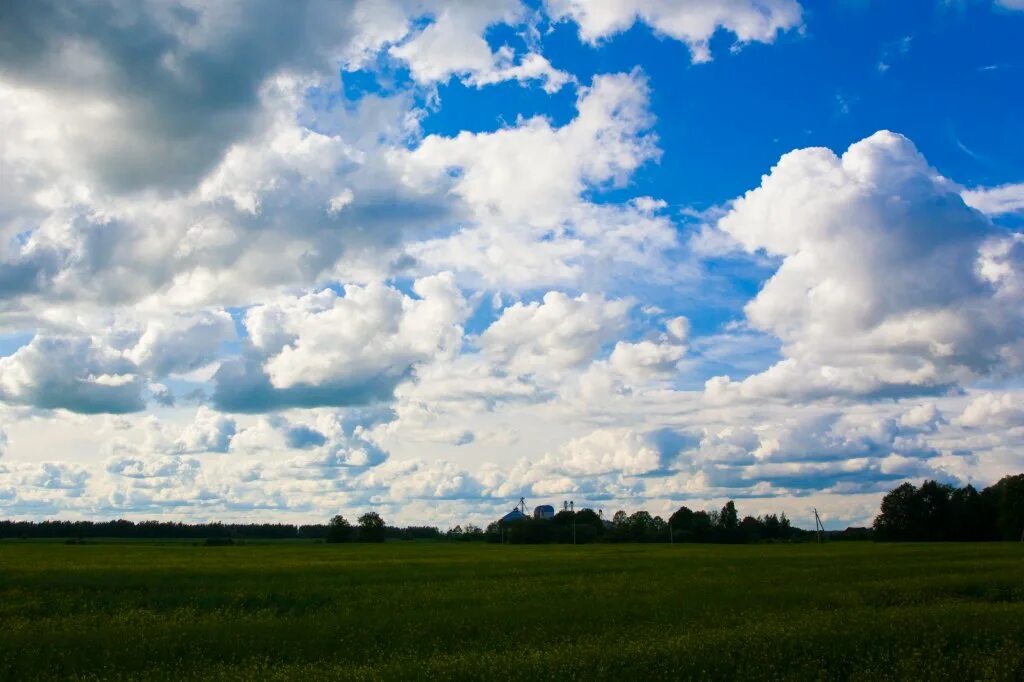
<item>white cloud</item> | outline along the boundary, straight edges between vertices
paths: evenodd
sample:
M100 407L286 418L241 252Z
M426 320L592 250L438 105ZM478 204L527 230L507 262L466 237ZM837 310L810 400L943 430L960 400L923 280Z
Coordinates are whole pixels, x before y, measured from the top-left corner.
M1000 393L990 392L984 392L973 399L956 420L958 424L971 428L978 428L997 429L1018 426L1024 426L1024 401L1019 393L1009 392Z
M469 309L452 276L444 273L415 280L413 287L416 299L380 283L346 286L344 297L329 289L296 297L286 296L250 309L244 319L252 349L246 356L225 361L214 377L214 400L220 408L235 411L261 411L275 407L362 404L389 397L398 384L409 377L418 364L442 355L457 353L462 342L462 323Z
M961 195L967 204L990 216L995 216L1020 212L1024 212L1024 183L1017 183L988 188L976 188L962 191ZM1021 8L1024 9L1024 1Z
M602 344L613 338L624 326L634 302L627 300L606 300L600 296L583 294L573 299L560 292L552 291L545 294L542 302L517 303L505 309L499 319L489 326L479 338L479 345L488 356L506 365L511 371L522 374L555 372L587 363L594 359Z
M116 456L108 459L105 467L107 472L114 475L135 479L166 478L176 477L181 478L191 478L196 475L201 466L199 460L193 457L184 457L176 455L164 455L166 456L134 457Z
M668 278L675 270L665 262L665 254L678 246L676 231L670 220L661 214L664 204L643 196L629 202L596 204L584 199L584 192L625 186L636 169L659 156L655 137L648 131L654 122L649 112L647 80L639 73L597 76L590 87L578 90L577 117L557 129L543 116L519 121L514 126L487 133L461 133L455 137L428 136L414 151L392 156L410 188L449 186L465 220L457 233L410 245L408 251L423 267L452 269L472 281L499 288L518 289L624 280L642 270L646 277Z
M624 182L639 165L657 156L654 137L645 133L653 122L647 107L648 93L646 80L638 73L597 76L590 88L581 88L577 100L577 117L564 127L554 129L546 118L536 117L519 122L516 126L488 133L461 133L455 137L427 136L417 148L403 158L406 181L413 186L434 186L455 169L459 170L451 191L463 199L476 219L532 224L550 228L561 222L586 186Z
M621 473L628 476L648 473L658 470L662 464L660 451L640 433L627 429L600 429L582 437L571 440L556 454L548 455L543 463L570 475L594 476L613 473Z
M365 287L347 286L343 299L332 291L320 293L327 300L314 311L268 306L261 306L247 313L247 326L252 319L256 328L265 324L268 315L284 315L279 330L289 335L289 343L283 347L267 346L265 330L253 335L253 344L270 355L263 366L275 388L284 389L300 384L320 385L337 381L364 381L381 375L402 376L416 363L444 350L457 351L461 336L460 324L467 314L466 304L451 275L439 275L417 280L413 287L420 299L411 298L378 283Z
M737 199L717 226L750 252L763 251L781 259L781 265L744 310L751 325L781 339L785 359L764 372L737 383L721 377L708 382L707 393L712 401L785 395L803 399L826 395L877 395L932 391L979 376L1018 370L1024 360L1018 332L1024 322L1019 297L1020 238L1000 230L961 201L955 186L932 169L908 139L889 132L880 132L851 146L840 158L827 149L803 149L786 154L758 188Z
M911 408L900 417L899 424L909 429L913 429L930 432L934 432L942 424L946 421L942 414L934 403L923 403Z
M646 340L635 343L620 341L615 346L609 359L611 367L631 382L636 383L659 378L668 378L673 374L679 361L685 352L685 347L673 343Z
M407 63L414 81L426 85L446 81L454 75L461 75L466 83L479 87L507 80L525 81L542 80L547 93L555 92L572 80L569 75L556 69L541 55L531 52L522 57L519 64L514 64L516 54L506 45L494 52L484 36L489 27L500 23L514 25L521 23L525 17L525 7L517 0L495 0L487 3L438 3L437 12L423 29L389 50L389 55Z
M126 352L125 356L139 367L154 377L164 377L171 373L182 374L194 371L210 364L219 355L221 344L234 338L234 326L230 316L225 311L201 312L195 314L153 318L147 322L135 345Z
M65 409L81 413L118 412L129 412L143 409L143 383L135 365L115 349L99 344L88 338L54 337L40 335L11 355L0 359L0 399L17 404L30 405L46 409Z
M236 423L234 419L218 413L204 406L199 406L194 419L182 432L175 445L175 450L181 453L217 452L222 453L227 451L236 432Z
M705 62L711 59L709 41L718 30L725 30L734 34L739 44L754 42L772 43L779 33L802 25L802 8L796 0L735 0L728 2L717 0L688 0L684 3L667 0L544 0L548 11L554 19L567 18L577 22L581 39L593 43L629 29L636 21L643 21L656 32L686 43L690 49L694 62Z

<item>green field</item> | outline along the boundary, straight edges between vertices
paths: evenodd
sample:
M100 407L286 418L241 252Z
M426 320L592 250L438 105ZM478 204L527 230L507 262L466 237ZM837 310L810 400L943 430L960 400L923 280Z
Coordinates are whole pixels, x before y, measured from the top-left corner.
M1017 544L882 545L866 543L743 546L659 545L522 546L391 543L376 546L287 543L222 547L134 543L82 545L0 541L0 678L287 679L424 679L428 678L547 679L979 679L1024 679L1024 546Z

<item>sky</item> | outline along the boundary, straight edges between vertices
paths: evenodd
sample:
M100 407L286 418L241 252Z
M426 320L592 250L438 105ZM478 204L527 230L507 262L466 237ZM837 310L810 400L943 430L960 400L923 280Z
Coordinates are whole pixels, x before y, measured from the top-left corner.
M796 525L811 526L815 507L829 529L870 523L883 494L905 480L984 486L1024 469L1024 7L1022 0L618 0L142 1L12 0L0 8L0 517L310 522L376 509L391 523L448 526L492 521L518 501L667 515L680 506L714 509L733 498L742 514L786 513Z

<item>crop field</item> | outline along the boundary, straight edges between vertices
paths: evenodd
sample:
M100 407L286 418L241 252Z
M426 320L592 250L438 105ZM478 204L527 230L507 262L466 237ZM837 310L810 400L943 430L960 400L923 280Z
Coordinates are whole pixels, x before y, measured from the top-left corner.
M123 543L74 545L8 540L0 542L0 679L503 679L896 679L1007 680L1024 678L1024 546L1017 544L947 544L885 545L866 543L737 546L665 545L516 546L432 543L388 543L381 545L328 545L303 542L214 547L187 544Z

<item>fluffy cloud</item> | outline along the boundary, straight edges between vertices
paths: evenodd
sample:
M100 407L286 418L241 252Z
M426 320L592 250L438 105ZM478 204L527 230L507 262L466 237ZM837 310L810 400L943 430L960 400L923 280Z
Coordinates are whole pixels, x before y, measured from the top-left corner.
M694 62L705 62L711 59L709 44L711 37L720 29L733 33L740 44L751 42L773 42L780 32L799 27L802 20L802 8L796 0L739 0L728 2L717 0L692 0L682 3L665 0L619 0L612 2L597 0L544 0L548 11L554 19L567 18L577 22L581 39L594 43L628 29L637 21L644 22L657 32L687 43Z
M1019 394L1010 392L1003 393L985 392L975 397L956 420L958 424L971 428L982 428L997 429L1018 426L1024 426L1024 402Z
M689 332L689 321L684 317L675 317L666 322L666 332L656 340L647 339L637 342L618 341L609 358L609 364L612 369L631 383L636 384L655 379L668 379L676 372L679 362L686 351L685 342Z
M214 377L214 400L221 408L236 411L259 411L275 406L303 406L360 404L390 396L397 384L408 377L417 364L443 353L457 352L462 338L461 324L469 310L451 275L444 274L418 279L413 285L416 299L384 285L347 286L343 297L329 289L299 297L288 297L250 309L244 318L251 346L248 356L224 363Z
M15 3L0 10L6 51L0 52L0 93L6 105L0 117L6 135L0 142L0 175L11 180L0 191L3 213L12 215L0 227L0 304L29 312L31 299L92 299L126 304L149 296L184 307L210 302L248 304L255 292L281 285L310 286L335 279L369 280L399 270L401 237L426 228L438 234L452 208L442 192L408 189L388 163L389 153L418 135L419 112L410 93L364 96L339 108L310 96L311 91L335 92L337 67L358 68L389 46L408 51L426 36L442 30L445 47L457 51L484 46L491 64L485 69L454 60L436 74L429 64L438 52L407 55L413 74L434 73L439 79L450 67L479 85L506 80L543 80L550 91L570 80L536 53L518 59L506 48L492 55L481 33L495 22L520 20L519 3L484 9L431 2L315 2L283 9L272 3L225 2L213 8L200 3L125 5L121 3Z
M515 126L488 133L461 133L454 137L429 136L411 153L394 156L409 187L449 186L452 196L459 197L465 224L456 234L411 245L408 252L426 267L451 269L490 286L515 289L613 279L643 269L648 276L659 277L667 268L659 259L678 244L672 223L659 213L664 204L645 197L622 204L595 204L583 199L585 191L623 186L636 169L659 155L655 137L648 131L654 120L649 113L647 80L638 72L594 77L591 87L579 89L576 118L558 129L542 116L520 121Z
M962 191L961 196L968 205L988 215L995 216L1013 213L1024 212L1024 183L1018 183L989 188L978 188Z
M625 475L635 475L653 472L662 467L662 453L645 435L632 430L622 429L602 429L570 441L555 455L549 455L545 461L565 474L593 476L614 473L621 473Z
M87 309L77 310L56 306L41 311L40 316L53 331L39 331L31 341L7 357L0 358L0 400L47 409L62 409L83 413L125 413L143 409L147 396L166 406L174 404L174 395L159 380L171 374L185 374L209 365L219 358L222 344L234 338L234 324L225 311L204 311L170 314L139 312L93 314Z
M142 457L131 457L119 456L108 459L106 466L106 471L111 474L134 479L169 478L173 477L186 478L192 478L199 470L201 465L196 458L173 455L168 456Z
M574 299L560 292L548 292L542 301L528 304L517 303L505 309L500 317L479 337L479 345L486 354L506 365L513 372L525 374L540 372L549 372L581 365L592 360L602 346L622 329L633 303L628 300L606 300L602 297L584 294Z
M586 186L610 182L622 182L642 163L657 156L654 137L645 133L653 122L647 107L647 83L639 73L597 76L590 88L581 88L577 101L577 117L563 128L553 128L548 120L542 117L529 118L516 126L490 133L461 133L453 138L430 135L405 159L407 182L415 186L434 185L457 169L451 192L463 199L472 213L480 220L499 218L511 223L536 224L550 229L566 217L566 209L573 206Z
M490 24L519 21L522 7L514 0L483 5L424 2L313 2L282 5L271 1L207 3L184 0L174 5L152 1L130 6L116 1L60 3L46 1L6 3L0 14L0 79L34 102L42 142L59 142L63 152L49 157L47 167L61 166L106 187L133 189L153 185L186 187L213 168L225 151L258 124L257 96L267 81L283 73L327 74L338 66L358 68L380 50L408 36L426 17L428 26L392 49L393 55L406 61L417 79L429 84L460 72L496 79L502 56L493 54L482 36ZM557 77L553 69L544 77Z
M134 345L125 353L126 357L148 374L158 378L173 373L184 374L210 364L217 358L222 343L234 338L234 326L230 316L224 310L152 319L146 323Z
M204 406L200 406L192 423L185 428L177 442L175 449L184 453L209 452L227 452L237 427L234 419L217 413Z
M956 186L932 169L908 139L894 133L881 132L853 145L840 158L827 149L804 149L786 154L759 187L736 201L717 226L750 252L764 252L782 261L777 270L745 309L750 324L781 339L785 360L739 384L720 377L707 383L711 400L784 394L803 399L826 395L879 395L934 391L976 376L1018 370L1024 358L1018 332L1024 322L1019 296L1020 236L1004 232L961 201Z
M488 27L500 23L515 25L524 21L525 9L518 0L498 0L487 3L439 3L437 11L427 26L401 43L390 48L389 54L407 64L414 79L421 85L447 81L454 74L463 75L464 81L478 87L506 80L530 81L542 79L546 92L555 92L570 81L568 74L554 69L545 57L533 52L523 56L519 65L514 64L515 54L507 45L494 52L484 37Z
M118 413L137 411L144 407L143 392L144 384L134 364L117 351L87 338L51 337L40 335L11 355L0 359L0 400L48 409L61 408L76 412L87 413L113 412Z

